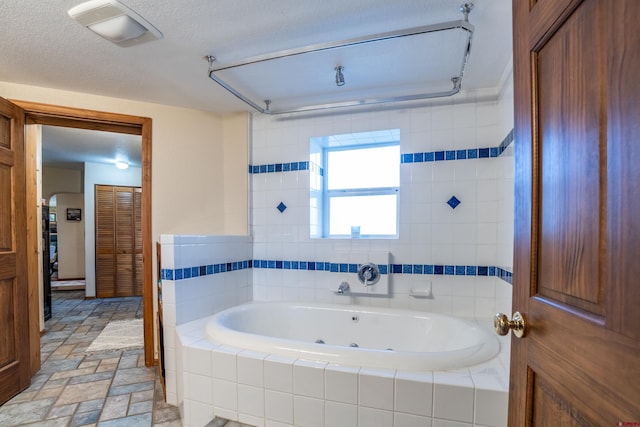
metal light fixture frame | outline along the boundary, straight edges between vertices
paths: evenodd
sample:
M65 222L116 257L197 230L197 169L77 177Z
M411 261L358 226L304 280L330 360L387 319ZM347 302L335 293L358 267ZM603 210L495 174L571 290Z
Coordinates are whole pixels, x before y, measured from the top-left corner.
M452 96L460 92L464 73L471 49L472 37L475 29L468 19L469 14L473 8L473 3L466 3L460 6L460 12L464 14L464 19L434 24L338 41L309 45L256 56L226 65L217 67L215 65L216 58L212 55L204 56L209 64L208 77L255 110L263 114L274 115L303 112L386 103L405 101L413 101ZM272 100L264 99L264 108L224 81L216 73L222 71L257 63L310 53L375 42L456 29L464 30L467 36L459 73L451 77L452 89L448 91L425 93L392 97L372 98L341 102L310 105L292 109L278 110L271 109Z

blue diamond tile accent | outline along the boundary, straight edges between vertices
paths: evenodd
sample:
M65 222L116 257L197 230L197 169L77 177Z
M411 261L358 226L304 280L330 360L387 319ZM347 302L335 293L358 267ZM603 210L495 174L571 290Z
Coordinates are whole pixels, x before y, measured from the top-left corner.
M282 202L281 201L277 207L277 208L282 214L287 208L287 206Z
M462 202L454 196L452 196L447 202L448 205L453 209L454 209Z

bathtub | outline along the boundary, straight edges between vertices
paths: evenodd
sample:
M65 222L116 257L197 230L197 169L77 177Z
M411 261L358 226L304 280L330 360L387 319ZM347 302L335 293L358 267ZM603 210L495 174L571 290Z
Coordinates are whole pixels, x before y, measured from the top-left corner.
M479 364L496 356L500 349L498 339L474 322L441 314L356 306L261 302L241 305L223 311L215 315L206 323L206 335L217 344L275 355L342 365L375 368L403 369L413 371L438 371L462 368Z
M218 417L258 427L369 427L373 425L401 427L440 425L506 427L508 394L508 341L499 341L485 324L438 314L357 306L270 302L253 302L228 309L214 315L183 324L176 328L177 348L177 399L184 427L201 427Z

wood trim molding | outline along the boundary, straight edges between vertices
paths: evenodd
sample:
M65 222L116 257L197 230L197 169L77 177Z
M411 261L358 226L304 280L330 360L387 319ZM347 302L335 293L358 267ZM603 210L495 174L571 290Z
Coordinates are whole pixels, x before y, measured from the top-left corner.
M39 266L39 240L38 231L41 227L38 214L39 202L31 203L38 200L37 187L37 158L38 140L41 136L41 128L33 126L29 127L25 126L24 139L26 182L25 196L27 201L26 206L26 218L27 228L26 232L27 244L27 273L29 301L29 331L30 365L31 373L34 374L40 370L41 364L41 353L40 338L43 332L35 333L40 330L41 315L40 308L40 290L42 270Z
M129 115L54 105L17 100L10 101L25 110L25 123L67 127L141 135L142 139L142 216L143 262L143 312L145 364L152 367L155 363L154 350L153 272L152 251L151 180L151 151L152 119L147 117ZM29 224L30 227L37 227L39 224Z
M11 99L10 101L24 109L30 122L57 126L62 126L98 130L116 131L108 126L116 126L117 131L117 132L141 135L141 129L145 121L150 119L145 117L98 111L33 102ZM93 128L101 125L106 128Z

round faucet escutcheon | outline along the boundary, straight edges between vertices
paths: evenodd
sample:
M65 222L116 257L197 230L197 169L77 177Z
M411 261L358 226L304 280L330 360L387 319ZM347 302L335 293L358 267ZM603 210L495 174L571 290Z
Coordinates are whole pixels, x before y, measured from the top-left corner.
M361 264L358 268L357 273L359 281L366 287L368 286L375 285L380 279L380 273L379 269L377 265L373 263L367 263Z

